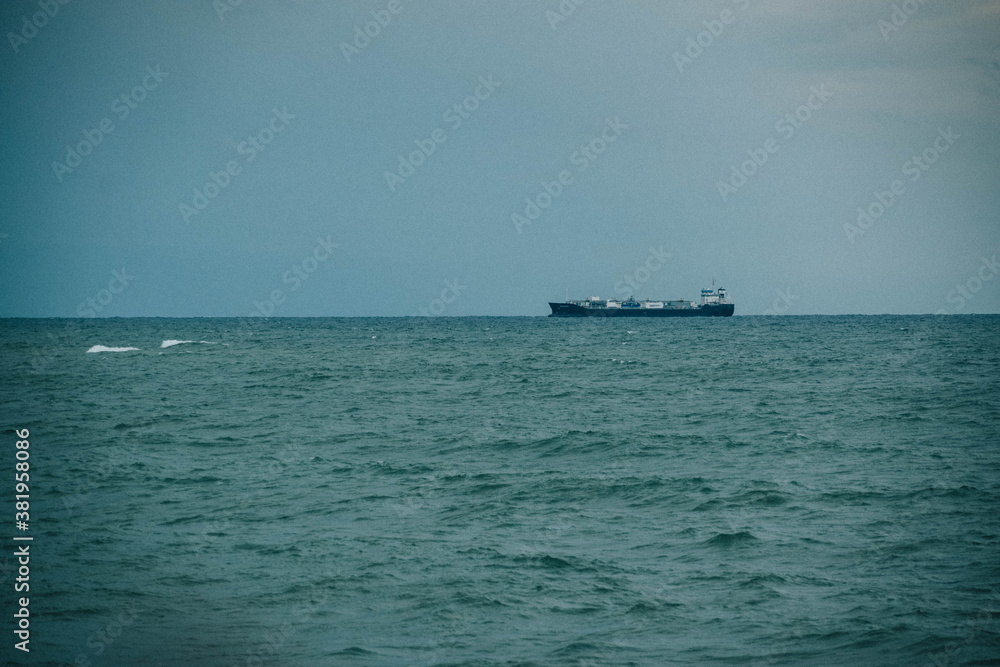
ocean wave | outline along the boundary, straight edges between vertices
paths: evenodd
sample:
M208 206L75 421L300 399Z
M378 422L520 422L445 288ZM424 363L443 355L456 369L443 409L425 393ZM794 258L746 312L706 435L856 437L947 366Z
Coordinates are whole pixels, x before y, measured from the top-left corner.
M141 348L131 347L109 347L101 345L95 345L86 351L88 353L111 352L118 352L137 351Z
M745 531L741 531L734 533L719 533L710 539L705 541L704 544L726 547L734 546L759 541L752 533Z
M172 339L164 340L161 344L161 349L165 348L169 348L177 345L186 344L193 344L197 343L202 344L217 344L219 343L208 341L178 340Z

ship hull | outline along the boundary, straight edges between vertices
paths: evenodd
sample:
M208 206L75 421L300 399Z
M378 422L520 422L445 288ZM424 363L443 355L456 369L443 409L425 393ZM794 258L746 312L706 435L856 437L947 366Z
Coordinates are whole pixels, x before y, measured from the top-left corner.
M559 303L549 302L552 312L549 317L703 317L707 316L726 317L734 315L735 304L709 304L686 308L589 308L570 303Z

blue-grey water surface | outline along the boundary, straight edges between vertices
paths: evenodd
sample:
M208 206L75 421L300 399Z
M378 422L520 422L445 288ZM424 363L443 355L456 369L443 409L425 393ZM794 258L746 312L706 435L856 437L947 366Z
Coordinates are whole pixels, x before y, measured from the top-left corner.
M525 318L0 320L4 415L1 466L13 472L15 427L31 430L31 655L13 651L13 547L4 547L3 656L33 665L969 665L1000 664L1000 317L883 316L632 320ZM13 545L13 474L2 473L10 526L3 540ZM96 345L137 351L87 352Z

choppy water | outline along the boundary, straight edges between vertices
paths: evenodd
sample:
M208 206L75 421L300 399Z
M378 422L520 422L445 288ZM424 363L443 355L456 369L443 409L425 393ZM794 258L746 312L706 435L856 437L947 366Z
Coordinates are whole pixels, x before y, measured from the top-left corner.
M32 447L32 664L123 665L571 665L1000 664L1000 317L741 317L703 320L555 320L550 318L183 320L0 320L4 416L1 466L13 470L14 428L30 427ZM13 611L11 547L5 547L3 610ZM3 656L15 656L9 619L3 623Z

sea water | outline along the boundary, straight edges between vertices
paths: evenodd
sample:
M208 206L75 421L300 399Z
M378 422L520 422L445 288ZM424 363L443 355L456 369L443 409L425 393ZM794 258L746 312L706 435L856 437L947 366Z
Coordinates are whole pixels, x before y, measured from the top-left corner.
M2 562L2 655L34 665L946 665L1000 663L1000 316L654 319L459 318L1 320L0 337L4 421L0 446L0 490L8 516ZM15 429L30 429L31 593L15 593L14 508ZM31 656L13 649L15 600L30 594Z

